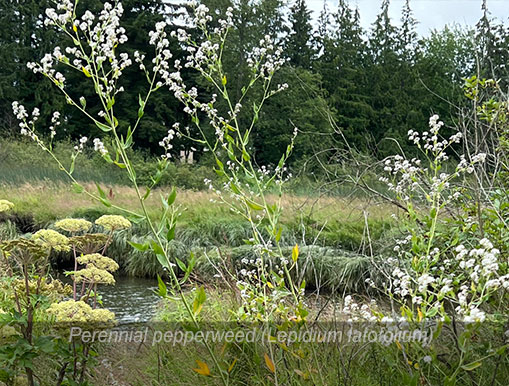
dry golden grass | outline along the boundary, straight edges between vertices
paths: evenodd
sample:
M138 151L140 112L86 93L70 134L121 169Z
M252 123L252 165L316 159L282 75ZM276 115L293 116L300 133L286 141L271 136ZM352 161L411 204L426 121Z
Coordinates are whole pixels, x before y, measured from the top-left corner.
M96 209L100 211L108 211L103 205L84 193L79 194L73 191L70 184L49 182L47 183L31 184L27 183L19 186L0 185L0 198L6 199L15 203L15 210L20 213L33 215L36 220L47 221L72 215L78 209ZM352 222L364 221L366 214L372 220L383 220L396 210L388 204L363 198L347 197L309 197L286 194L282 200L284 219L310 217L321 222L333 220L337 221ZM211 202L216 196L211 191L200 191L180 190L177 195L176 205L180 205L183 212L182 221L196 217L219 216L226 217L234 216L225 205ZM102 187L112 204L136 212L141 213L140 206L134 189L126 186L103 186ZM165 197L170 193L170 188L155 189L147 200L147 205L150 215L155 217L161 206L161 196ZM97 190L94 184L87 184L86 189L95 194ZM277 199L269 196L269 202Z

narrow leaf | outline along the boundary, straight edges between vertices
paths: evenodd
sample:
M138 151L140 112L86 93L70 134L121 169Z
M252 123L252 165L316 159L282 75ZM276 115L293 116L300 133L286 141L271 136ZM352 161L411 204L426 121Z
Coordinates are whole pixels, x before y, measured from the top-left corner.
M296 262L298 260L299 254L299 249L297 244L293 247L292 252L292 258L293 262Z
M266 365L271 373L275 373L275 366L273 362L270 357L269 357L267 353L265 353L264 356L265 361Z
M167 293L167 289L166 285L163 281L159 275L157 275L159 291L159 295L162 297L166 297Z
M171 206L175 201L177 193L175 188L174 186L167 200L168 205Z

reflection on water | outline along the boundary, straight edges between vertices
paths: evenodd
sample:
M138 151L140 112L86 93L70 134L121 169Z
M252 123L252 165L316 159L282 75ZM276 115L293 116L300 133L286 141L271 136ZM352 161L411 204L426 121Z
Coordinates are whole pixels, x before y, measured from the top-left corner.
M116 318L119 324L142 322L149 321L154 315L156 311L156 306L160 298L154 292L157 288L157 279L138 278L121 276L115 276L116 283L114 286L104 285L99 285L98 292L102 297L103 307L108 309L115 313ZM70 278L59 277L66 283L72 283Z

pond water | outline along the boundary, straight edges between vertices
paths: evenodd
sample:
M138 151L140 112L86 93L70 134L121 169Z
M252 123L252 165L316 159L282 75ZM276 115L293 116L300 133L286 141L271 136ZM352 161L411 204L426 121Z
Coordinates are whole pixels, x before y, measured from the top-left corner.
M99 286L98 291L102 297L103 307L108 309L114 312L119 325L123 324L148 322L155 314L160 297L153 291L157 290L157 279L140 278L121 276L115 276L116 283L114 286L104 285ZM72 282L70 278L59 277L65 282L71 284Z
M148 321L155 315L157 303L161 298L153 291L157 290L157 280L153 279L126 277L119 276L115 278L116 282L115 286L101 286L99 293L102 295L103 307L107 308L115 313L116 318L119 324L142 322Z

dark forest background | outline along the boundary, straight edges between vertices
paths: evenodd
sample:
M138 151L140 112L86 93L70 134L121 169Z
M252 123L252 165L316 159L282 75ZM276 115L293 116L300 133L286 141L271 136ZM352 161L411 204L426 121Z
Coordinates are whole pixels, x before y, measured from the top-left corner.
M361 28L359 11L345 0L340 0L337 9L329 9L325 6L314 24L305 0L298 0L290 3L280 0L202 0L219 18L230 5L234 8L235 27L231 34L225 56L229 85L239 93L248 75L246 59L251 49L267 34L275 38L289 60L276 77L276 83L287 83L290 88L269 100L255 129L252 146L259 164L276 164L291 138L295 126L300 130L291 164L295 168L323 157L325 161L341 161L341 150L346 149L380 159L395 152L395 140L399 141L403 151L412 151L405 137L409 129L426 130L429 116L436 113L452 127L458 110L466 101L463 89L465 78L474 76L498 79L503 88L507 88L509 55L509 25L491 15L485 1L478 1L484 16L472 27L447 26L421 38L416 32L417 20L413 17L410 0L401 9L401 20L396 23L388 17L389 0L379 1L380 12L369 30ZM43 24L43 15L50 2L46 0L0 0L0 136L11 138L18 135L19 130L11 110L12 100L22 101L28 108L39 107L47 123L54 109L63 112L64 121L57 134L59 140L73 140L82 135L92 138L101 136L101 132L58 94L48 80L30 72L25 62L37 60L56 46L67 44L60 35ZM124 0L123 24L130 40L120 49L132 54L136 49L151 59L152 52L148 50L148 34L158 20L168 20L174 29L183 27L180 18L187 10L184 2L180 5L161 0ZM136 138L137 146L149 155L160 155L159 142L175 122L185 125L187 118L171 92L162 90L156 93L147 108ZM125 127L137 117L138 94L143 94L147 84L134 64L126 71L122 81L125 91L117 104L118 117L122 117L120 125ZM70 90L85 96L93 111L94 90L83 81L82 74L72 73L62 68ZM208 92L192 73L184 73L188 83ZM175 59L184 57L183 48L174 40L172 49ZM81 1L90 9L100 10L103 2L98 0ZM175 152L189 150L192 144L176 141ZM196 149L194 159L203 160L201 149ZM43 124L38 127L43 133L50 134Z

